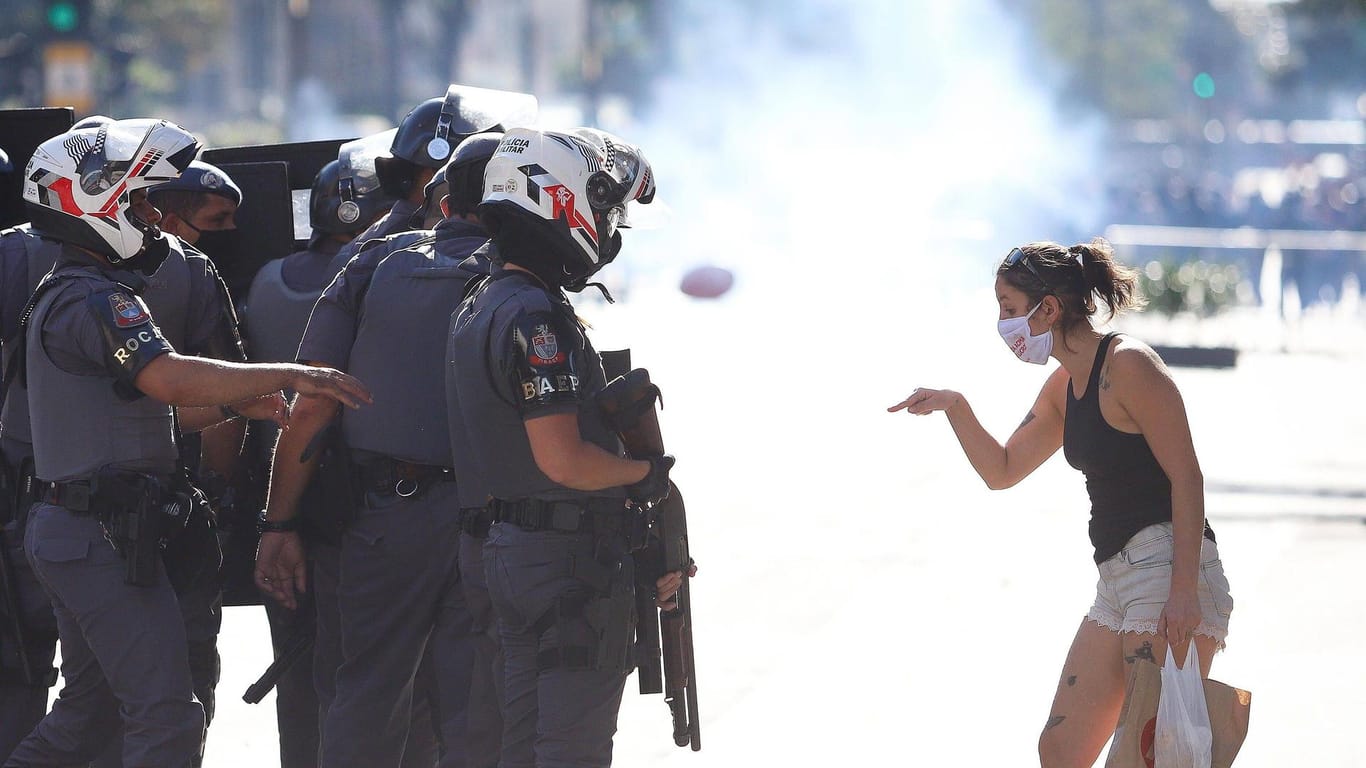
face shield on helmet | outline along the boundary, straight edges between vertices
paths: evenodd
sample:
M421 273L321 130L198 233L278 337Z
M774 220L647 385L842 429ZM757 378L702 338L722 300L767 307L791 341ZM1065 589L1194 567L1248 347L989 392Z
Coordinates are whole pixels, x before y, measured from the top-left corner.
M506 127L530 125L536 118L539 104L532 94L451 84L444 98L430 99L412 110L403 120L392 139L391 154L420 166L436 169L446 165L454 148L467 137L475 133L501 129Z
M55 237L99 253L114 263L127 262L142 255L159 265L168 247L158 228L133 214L132 192L174 179L189 165L199 148L197 140L184 129L165 120L134 119L108 122L97 126L75 129L41 143L30 160L25 174L23 195L35 226Z
M358 231L365 228L393 205L395 199L382 191L376 165L377 158L387 154L397 128L344 143L338 153L336 200L326 216L316 217L313 224L314 228L337 232ZM340 229L328 229L320 223ZM318 210L316 201L310 209ZM318 191L315 185L315 199Z
M626 225L628 202L649 203L654 197L655 188L652 170L638 149L602 132L584 129L570 133L516 129L507 132L487 165L481 211L488 209L498 218L500 209L511 209L549 223L558 243L568 283L581 282L614 258L621 245L617 228Z

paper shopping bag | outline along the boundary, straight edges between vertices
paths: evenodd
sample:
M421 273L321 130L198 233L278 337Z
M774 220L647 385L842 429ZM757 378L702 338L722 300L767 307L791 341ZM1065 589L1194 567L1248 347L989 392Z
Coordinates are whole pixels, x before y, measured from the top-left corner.
M1125 700L1104 768L1154 768L1154 748L1157 710L1161 687L1161 668L1149 660L1137 659L1131 666L1127 679ZM1246 736L1249 724L1251 693L1213 680L1205 680L1204 688L1213 736L1211 768L1230 768Z

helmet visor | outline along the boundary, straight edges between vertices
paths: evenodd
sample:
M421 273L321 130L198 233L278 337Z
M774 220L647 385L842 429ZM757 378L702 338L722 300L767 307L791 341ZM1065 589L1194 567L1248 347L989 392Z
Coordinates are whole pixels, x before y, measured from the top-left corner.
M343 191L348 188L353 195L358 196L369 194L379 189L380 184L375 161L377 157L388 155L390 146L398 129L393 129L345 143L339 148L340 178Z

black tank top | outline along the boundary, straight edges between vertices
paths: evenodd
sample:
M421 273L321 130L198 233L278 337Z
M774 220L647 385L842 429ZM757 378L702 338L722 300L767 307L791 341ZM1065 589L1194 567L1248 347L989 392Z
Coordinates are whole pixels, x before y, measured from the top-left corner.
M1063 444L1065 458L1071 466L1083 472L1092 506L1088 529L1096 563L1101 563L1118 553L1133 535L1147 526L1172 520L1170 481L1153 454L1144 436L1117 430L1104 420L1099 403L1099 379L1106 353L1116 333L1109 333L1100 341L1084 395L1076 400L1070 378L1068 383ZM1204 535L1214 541L1214 533L1206 523Z

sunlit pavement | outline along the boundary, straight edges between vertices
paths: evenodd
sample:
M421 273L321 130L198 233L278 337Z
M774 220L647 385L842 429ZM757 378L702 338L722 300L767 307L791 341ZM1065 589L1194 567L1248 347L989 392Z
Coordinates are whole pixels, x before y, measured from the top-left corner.
M701 568L694 590L704 749L698 754L672 747L667 709L658 696L638 696L630 679L615 749L617 765L1030 765L1067 646L1092 597L1095 577L1086 535L1087 504L1082 477L1057 456L1014 490L990 493L971 471L943 417L888 415L882 410L919 385L959 388L994 434L1005 435L1027 411L1046 372L1012 359L994 335L989 297L971 296L972 305L988 302L983 323L860 327L855 319L798 314L759 319L730 302L707 306L663 299L648 313L632 302L590 315L603 350L628 340L665 390L664 426L679 463L674 475L687 494L694 552ZM1366 356L1255 353L1230 370L1177 369L1206 479L1209 509L1236 602L1228 650L1215 661L1214 677L1254 692L1251 730L1238 766L1366 766L1357 735L1366 706L1366 671L1359 662L1366 598L1358 587L1366 542L1366 407L1361 406ZM224 672L206 766L271 765L276 755L273 698L251 707L238 696L270 658L260 609L228 609L223 635Z

